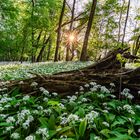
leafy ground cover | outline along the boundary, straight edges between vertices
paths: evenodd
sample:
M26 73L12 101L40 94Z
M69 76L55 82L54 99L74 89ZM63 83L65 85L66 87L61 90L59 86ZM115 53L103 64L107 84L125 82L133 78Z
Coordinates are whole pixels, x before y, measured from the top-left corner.
M56 62L58 63L50 62L42 63L26 64L17 64L1 65L0 68L0 80L8 80L23 79L33 77L33 74L30 73L47 74L51 74L59 72L68 71L77 69L88 66L89 65L94 62L80 62L76 61L78 62Z
M140 106L135 104L130 103L133 97L130 93L129 89L124 89L121 94L125 97L124 100L120 101L116 99L116 96L112 95L111 92L115 86L112 82L110 85L110 89L92 82L83 87L79 87L79 91L75 93L75 95L61 99L57 93L50 93L45 89L43 87L39 87L39 97L33 97L28 95L24 95L15 90L11 92L7 93L6 89L1 89L0 96L0 139L3 140L13 139L26 140L107 140L105 139L114 140L139 140L140 134ZM37 83L32 83L32 87L33 85L36 89ZM89 92L84 92L84 89L89 90Z

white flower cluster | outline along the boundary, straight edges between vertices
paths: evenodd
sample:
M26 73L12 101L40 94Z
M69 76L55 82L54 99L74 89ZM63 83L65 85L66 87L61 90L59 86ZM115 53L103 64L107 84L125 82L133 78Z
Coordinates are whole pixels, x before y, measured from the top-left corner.
M45 97L43 100L44 102L48 102L48 98Z
M57 95L58 97L58 93L54 92L51 94L56 97Z
M32 82L31 85L31 87L35 87L39 85L38 84L37 82Z
M22 110L19 114L18 112L17 118L17 122L15 123L21 125L22 123L22 127L25 129L28 129L30 125L30 124L34 119L34 117L32 116L30 111L28 110Z
M14 123L16 121L14 117L10 116L6 119L7 124L8 123Z
M67 136L65 135L61 135L60 139L63 140L67 140Z
M43 140L46 140L49 136L48 129L46 128L39 128L36 132L36 134L41 135Z
M11 138L15 139L19 139L20 137L19 133L15 133L17 132L11 134Z
M74 123L76 123L74 122L79 120L79 117L75 114L70 114L67 119L67 122L70 123L70 122Z
M110 93L110 92L105 86L101 86L101 89L100 87L101 92L106 93Z
M0 104L4 104L13 100L12 98L5 97L3 96L0 100Z
M74 95L72 96L67 96L67 98L68 98L70 102L74 102L77 98L78 97Z
M132 100L134 97L134 96L130 94L130 90L126 88L121 92L121 95L125 96L127 98Z
M131 106L127 104L123 106L123 109L127 111L127 112L131 114L135 114L135 112L133 111Z
M60 120L61 120L60 124L63 125L67 124L67 117L62 117L61 115Z
M28 129L30 125L30 124L34 119L32 115L30 115L30 117L29 115L27 119L22 125L22 126L24 129Z
M90 82L91 87L90 90L90 91L95 92L102 86L100 85L99 85L95 82Z
M64 105L61 103L59 103L58 106L62 109L66 109Z
M137 105L134 107L140 110L140 105Z
M39 90L46 96L50 97L51 95L48 93L50 92L45 89L46 88L40 87Z
M45 109L42 111L46 114L50 116L52 112L52 110L50 109Z
M27 101L31 98L29 97L31 96L27 95L23 97L23 101Z
M90 113L85 116L85 117L88 121L89 124L92 124L95 118L97 118L99 115L99 113L95 111L91 111Z
M67 117L66 118L67 113L63 113L65 114L62 114L62 116L60 116L61 123L59 124L64 125L68 123L74 123L79 120L79 117L75 114L71 114Z
M30 135L26 137L25 140L35 140L35 136L31 135Z
M89 100L86 98L82 98L81 102L82 101L83 102L87 102Z
M114 83L110 83L111 88L112 87L115 87L115 84Z
M111 126L108 124L110 123L105 122L102 122L103 125L107 127Z
M99 136L95 136L94 139L95 140L102 140Z

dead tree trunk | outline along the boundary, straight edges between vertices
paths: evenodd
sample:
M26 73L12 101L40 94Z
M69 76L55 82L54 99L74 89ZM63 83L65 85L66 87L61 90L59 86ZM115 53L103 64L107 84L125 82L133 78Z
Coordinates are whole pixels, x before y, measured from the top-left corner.
M120 80L120 76L122 79L122 89L124 88L128 88L132 91L131 92L135 97L135 99L140 101L140 96L138 96L138 91L140 91L140 68L134 69L136 70L129 69L129 70L124 68L120 70L121 65L119 61L116 58L116 57L118 53L123 55L125 57L126 55L128 59L131 55L127 53L124 52L128 50L129 49L119 49L109 53L106 57L98 62L87 67L79 70L75 70L67 72L63 72L52 75L42 75L34 74L37 75L33 78L22 81L25 83L19 85L19 81L14 81L7 85L8 89L13 89L14 87L18 87L22 93L29 94L38 95L40 94L39 89L39 87L43 87L47 89L50 92L56 92L60 94L62 96L68 95L72 95L77 91L78 91L80 86L84 86L86 83L95 82L97 83L108 87L110 83L114 83L116 86L114 94L118 96L119 92ZM38 84L37 88L35 89L30 86L32 82L37 82Z

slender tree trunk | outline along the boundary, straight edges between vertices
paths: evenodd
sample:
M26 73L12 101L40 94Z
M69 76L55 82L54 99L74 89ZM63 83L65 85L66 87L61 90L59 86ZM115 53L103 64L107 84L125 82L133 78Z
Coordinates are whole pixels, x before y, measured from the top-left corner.
M36 62L40 62L42 58L43 53L47 44L48 44L50 37L50 35L46 40L46 34L44 37L43 45L41 49L37 58Z
M66 0L63 0L63 5L62 10L60 15L58 28L57 35L56 47L55 54L54 61L58 61L58 53L60 45L61 39L61 27L64 14L66 4Z
M33 0L31 0L32 4L32 11L31 15L32 23L32 53L31 51L32 55L32 63L35 62L35 58L34 51L35 47L34 49L34 32L33 19L34 13L35 1Z
M125 21L125 24L123 32L122 44L122 48L124 46L124 42L126 31L127 23L129 15L130 5L130 0L128 2L127 13Z
M69 31L71 32L73 29L74 16L75 12L75 8L76 0L73 0L72 14L71 19L72 23L71 21ZM71 48L70 44L68 44L66 50L66 61L69 61L70 59L69 52L70 54L70 46Z
M47 59L48 61L50 57L50 53L52 45L52 38L50 36L48 49L47 55Z
M119 20L119 26L118 39L118 44L120 42L120 38L121 30L121 23L123 11L124 6L125 2L125 0L124 0L121 8Z
M87 57L87 50L88 42L89 38L92 25L93 17L94 19L95 12L97 1L98 0L92 0L92 5L89 18L87 29L85 35L84 41L81 54L80 61L86 61Z
M138 40L134 40L132 49L131 50L131 54L134 55L136 42ZM137 23L136 21L135 28L134 30L136 30L137 26L138 21ZM136 32L134 32L133 36L136 36Z
M139 35L136 41L135 49L133 51L133 55L135 55L136 56L138 52L138 51L140 48L140 35Z

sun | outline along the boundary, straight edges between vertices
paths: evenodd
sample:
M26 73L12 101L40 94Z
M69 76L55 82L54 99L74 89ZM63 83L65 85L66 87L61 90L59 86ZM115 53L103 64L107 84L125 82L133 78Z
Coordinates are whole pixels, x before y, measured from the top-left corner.
M66 44L76 44L77 42L77 32L75 31L71 31L67 33L66 32L65 40L66 38L65 42L66 40Z
M74 34L70 34L69 36L69 40L70 42L74 42L75 38L75 35Z

